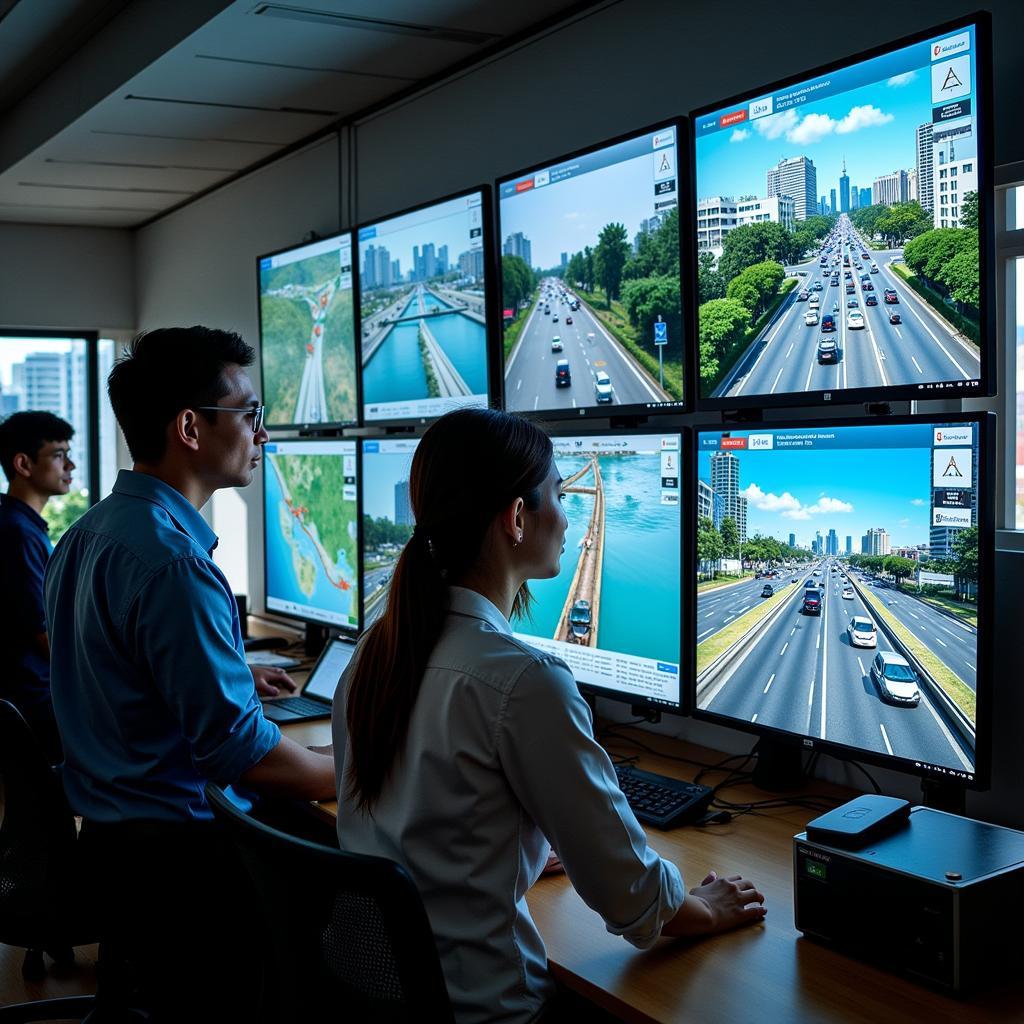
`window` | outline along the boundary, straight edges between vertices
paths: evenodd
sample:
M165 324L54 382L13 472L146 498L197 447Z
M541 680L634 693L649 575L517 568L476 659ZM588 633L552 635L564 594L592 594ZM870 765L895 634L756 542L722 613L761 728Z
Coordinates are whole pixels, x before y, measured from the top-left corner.
M947 190L947 184L946 182L942 182L941 184L940 182L940 192L946 192Z
M942 169L939 174L939 178L944 180L947 176L947 171L946 169Z
M973 163L965 163L963 167L963 171L965 174L973 172Z

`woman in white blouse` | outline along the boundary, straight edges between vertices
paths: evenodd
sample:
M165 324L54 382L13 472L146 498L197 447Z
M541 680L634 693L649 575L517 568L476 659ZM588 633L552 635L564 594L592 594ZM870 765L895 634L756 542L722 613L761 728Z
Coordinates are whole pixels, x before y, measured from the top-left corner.
M563 493L549 438L529 421L494 410L460 410L443 417L426 432L413 459L408 490L417 525L396 566L384 615L367 632L335 695L333 730L339 801L338 834L342 849L395 859L409 871L420 890L435 936L458 1024L492 1021L520 1024L537 1019L555 992L540 935L531 919L524 895L544 869L553 846L579 895L603 918L608 929L644 949L662 935L696 937L763 920L763 895L743 877L718 878L713 871L687 895L677 868L653 852L618 786L609 757L593 738L591 715L565 663L514 638L508 621L529 609L528 580L557 576L567 522L561 506Z

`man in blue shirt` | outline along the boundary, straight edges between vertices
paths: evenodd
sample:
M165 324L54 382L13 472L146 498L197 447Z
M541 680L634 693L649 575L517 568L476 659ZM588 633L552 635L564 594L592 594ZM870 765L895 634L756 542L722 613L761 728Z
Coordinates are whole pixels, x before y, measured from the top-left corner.
M208 780L307 800L334 797L333 757L292 743L264 718L245 659L237 610L229 584L211 557L218 538L199 513L216 489L249 485L268 437L262 426L263 411L245 369L253 362L253 350L236 334L197 327L153 331L138 337L108 376L108 392L135 466L119 474L112 494L87 512L61 539L50 562L45 583L54 707L65 750L64 787L73 811L84 818L81 836L96 892L105 949L137 967L139 989L155 1020L194 1020L201 1006L209 1019L250 1019L259 990L259 955L253 899L241 869L214 827L203 790Z
M61 746L54 719L50 694L49 645L43 606L43 576L52 548L42 512L51 497L68 494L75 465L70 457L69 443L74 431L69 423L46 410L17 412L0 423L0 465L8 481L8 492L0 497L0 646L6 662L0 672L0 697L13 703L24 715L52 764L61 760Z

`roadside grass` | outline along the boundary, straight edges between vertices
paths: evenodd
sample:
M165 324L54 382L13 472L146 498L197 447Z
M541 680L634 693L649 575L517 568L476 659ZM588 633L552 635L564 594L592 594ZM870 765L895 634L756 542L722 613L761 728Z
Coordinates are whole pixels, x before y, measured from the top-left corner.
M912 288L919 297L923 299L945 320L957 331L965 336L976 345L980 345L980 326L946 303L939 293L926 284L924 280L917 276L904 264L889 263L889 267Z
M936 683L969 719L972 723L976 723L976 694L906 627L893 616L875 594L865 588L861 588L861 594L877 615L884 620L894 633L925 669Z
M539 286L532 295L526 308L520 311L509 326L505 330L503 341L504 357L506 361L521 333L524 325L536 303L539 292Z
M747 572L739 575L719 573L717 577L709 580L699 581L697 585L698 592L706 592L724 588L754 577L754 573Z
M778 591L772 598L758 599L760 603L705 640L698 644L696 669L698 675L720 655L736 643L744 633L762 620L783 601L792 598L792 590L788 584L785 589Z

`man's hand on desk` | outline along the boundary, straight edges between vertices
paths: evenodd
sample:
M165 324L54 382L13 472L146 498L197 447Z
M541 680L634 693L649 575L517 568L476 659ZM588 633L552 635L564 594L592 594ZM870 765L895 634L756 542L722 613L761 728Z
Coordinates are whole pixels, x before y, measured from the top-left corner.
M764 897L751 882L738 875L719 878L716 872L711 871L698 886L689 891L689 895L674 918L663 927L662 935L694 937L716 934L764 920L767 910L763 905Z
M564 872L564 867L556 852L552 849L549 853L546 864L542 872L542 876L547 876Z
M297 683L281 668L265 666L250 666L258 697L277 697L282 690L290 693L297 689Z

